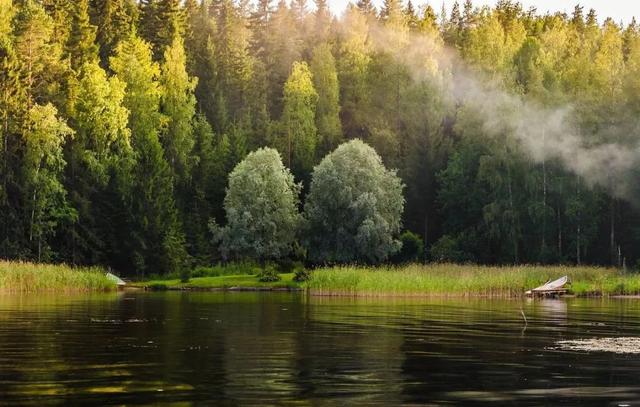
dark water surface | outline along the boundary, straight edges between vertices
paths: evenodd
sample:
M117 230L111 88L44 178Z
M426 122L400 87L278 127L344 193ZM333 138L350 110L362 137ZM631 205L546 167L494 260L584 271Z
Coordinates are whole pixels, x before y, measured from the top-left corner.
M32 296L0 295L0 404L116 404L159 403L241 405L395 405L399 404L602 405L640 405L640 355L559 350L555 343L560 340L620 336L640 336L640 300L585 300L539 301L474 299L470 300L355 299L311 297L300 294L253 293L120 293L93 295ZM525 327L522 310L528 322Z

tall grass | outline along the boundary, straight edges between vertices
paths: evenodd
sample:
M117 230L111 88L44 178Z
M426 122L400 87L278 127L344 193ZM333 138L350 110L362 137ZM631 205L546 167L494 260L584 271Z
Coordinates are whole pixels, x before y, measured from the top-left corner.
M488 267L484 266L443 264L433 265L414 265L398 267L380 267L376 268L344 266L315 270L306 285L311 293L325 295L349 295L372 296L399 295L433 295L510 297L523 295L524 291L540 285L549 280L568 275L572 283L570 287L572 293L582 296L591 295L616 295L620 294L635 295L640 294L640 276L632 274L624 274L614 269L594 267L532 266Z
M112 290L116 288L115 284L106 277L104 271L99 268L74 268L64 265L37 264L22 262L4 261L0 260L0 292L27 292L50 291L101 291Z

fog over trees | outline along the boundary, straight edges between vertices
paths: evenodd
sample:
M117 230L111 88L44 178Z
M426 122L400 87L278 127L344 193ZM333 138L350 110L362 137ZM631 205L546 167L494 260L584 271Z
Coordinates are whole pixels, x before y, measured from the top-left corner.
M577 5L572 14L541 14L512 0L499 0L494 8L478 7L469 0L442 11L395 0L386 0L379 10L366 0L348 6L343 16L332 16L324 0L234 2L229 0L0 0L0 258L105 265L129 275L177 272L231 258L262 260L287 257L316 264L343 262L379 263L391 260L455 261L493 264L546 263L636 265L640 253L640 29L635 20L625 27ZM415 254L399 255L401 232Z

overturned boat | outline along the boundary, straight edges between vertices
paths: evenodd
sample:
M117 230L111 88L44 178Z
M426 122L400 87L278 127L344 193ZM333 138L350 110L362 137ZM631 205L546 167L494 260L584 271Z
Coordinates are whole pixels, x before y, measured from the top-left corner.
M526 291L525 294L529 296L549 296L566 294L567 290L566 286L569 282L568 276L564 276L554 281L549 281L542 285L533 289Z

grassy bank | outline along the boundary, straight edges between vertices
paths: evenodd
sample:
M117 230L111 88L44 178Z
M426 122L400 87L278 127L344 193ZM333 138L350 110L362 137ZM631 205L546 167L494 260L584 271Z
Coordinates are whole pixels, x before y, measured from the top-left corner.
M401 267L364 268L358 267L339 267L317 270L305 285L311 293L322 295L350 295L373 296L426 295L475 296L510 297L520 296L527 290L567 274L572 282L571 293L579 296L600 295L640 295L640 275L630 274L623 274L614 269L591 267L575 267L553 266L546 267L530 266L496 267L449 265L412 265Z
M51 291L101 291L112 290L116 288L115 284L106 277L104 270L97 268L73 268L66 265L58 265L40 264L6 261L0 261L0 292L28 292Z
M255 269L248 269L244 272L238 272L237 267L230 271L239 274L231 275L223 270L216 271L220 275L191 278L188 283L181 283L179 279L172 278L158 279L137 283L140 286L159 289L227 289L236 288L240 289L295 288L306 289L313 295L380 296L476 296L509 297L522 296L525 291L551 280L568 274L571 280L570 293L580 296L619 295L640 295L640 275L632 274L624 274L615 269L594 267L538 266L493 267L466 265L421 265L415 264L396 267L351 267L347 266L319 269L312 272L309 280L303 283L299 283L293 280L293 274L281 274L281 280L277 282L260 282Z
M242 275L228 275L191 278L188 283L183 283L178 279L169 279L153 280L132 284L135 286L139 286L157 290L168 289L233 289L231 288L246 289L252 288L259 289L267 288L274 289L290 289L301 288L300 283L293 281L294 273L280 275L281 280L273 282L261 282L256 275L240 274Z

